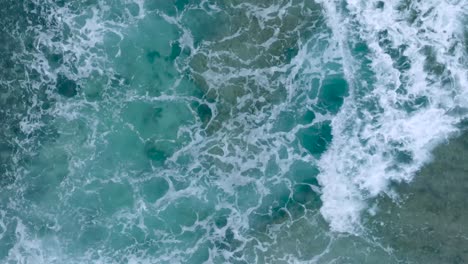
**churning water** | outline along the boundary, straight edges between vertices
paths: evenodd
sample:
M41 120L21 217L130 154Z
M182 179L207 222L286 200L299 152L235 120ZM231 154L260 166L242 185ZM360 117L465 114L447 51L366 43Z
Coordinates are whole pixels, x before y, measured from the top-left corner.
M0 263L400 263L468 263L468 210L462 200L467 199L468 179L468 140L461 135L468 122L468 1L462 0L87 0L1 0L0 5ZM437 148L456 136L452 143Z

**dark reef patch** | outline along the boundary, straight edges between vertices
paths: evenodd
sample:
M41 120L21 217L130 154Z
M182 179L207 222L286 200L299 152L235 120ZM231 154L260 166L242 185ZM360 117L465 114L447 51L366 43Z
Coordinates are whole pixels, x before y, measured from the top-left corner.
M56 85L57 90L60 95L70 98L76 96L78 92L78 90L77 92L78 87L77 83L73 80L70 79L63 75L58 75Z

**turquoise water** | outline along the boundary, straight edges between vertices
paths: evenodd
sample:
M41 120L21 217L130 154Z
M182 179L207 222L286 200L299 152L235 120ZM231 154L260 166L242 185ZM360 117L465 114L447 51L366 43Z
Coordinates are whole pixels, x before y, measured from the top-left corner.
M466 128L468 101L466 1L407 1L185 0L60 1L4 0L0 4L0 77L0 121L0 263L432 263L462 263L468 261L462 238L468 236L458 217L448 235L435 236L432 245L420 242L428 238L418 234L409 240L408 221L414 226L413 208L424 205L428 197L417 193L420 179L435 177L424 166L432 160L432 150ZM442 234L447 220L441 219L430 226ZM427 252L444 252L426 259ZM421 200L404 202L413 194Z

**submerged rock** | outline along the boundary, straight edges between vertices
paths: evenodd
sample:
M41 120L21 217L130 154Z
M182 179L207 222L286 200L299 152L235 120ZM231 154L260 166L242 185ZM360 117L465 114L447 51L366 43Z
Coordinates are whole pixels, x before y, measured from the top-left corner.
M161 58L161 56L159 52L157 51L151 51L146 54L146 57L149 63L154 63L155 59L157 58Z
M378 1L376 4L376 8L381 9L382 9L386 6L385 5L384 1Z
M160 149L156 146L152 144L149 144L145 146L145 153L148 158L155 161L164 162L168 157L168 156L164 151Z
M168 58L168 60L173 61L181 54L182 48L180 46L179 42L175 41L177 42L172 43L171 46L171 53Z
M78 86L74 80L69 79L65 76L60 74L57 78L56 87L59 94L66 97L70 98L76 96L77 94L77 90Z
M202 104L197 107L197 113L204 126L205 126L208 124L212 117L212 113L211 109L208 105L204 104Z
M55 69L59 67L63 62L63 54L57 53L53 53L55 54L50 54L48 57L48 61L50 66Z
M158 141L149 140L149 141L145 143L144 151L146 156L152 161L153 161L155 165L159 165L159 166L163 165L168 158L171 157L175 150L176 146L173 142L164 140L156 140Z

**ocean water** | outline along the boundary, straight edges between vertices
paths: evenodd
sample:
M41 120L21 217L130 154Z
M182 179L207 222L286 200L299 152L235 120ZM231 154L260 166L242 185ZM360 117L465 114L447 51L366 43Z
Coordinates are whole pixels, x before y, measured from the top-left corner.
M0 263L378 263L468 263L468 209L464 202L468 197L468 55L468 2L464 0L144 0L1 0L0 5L0 213Z

